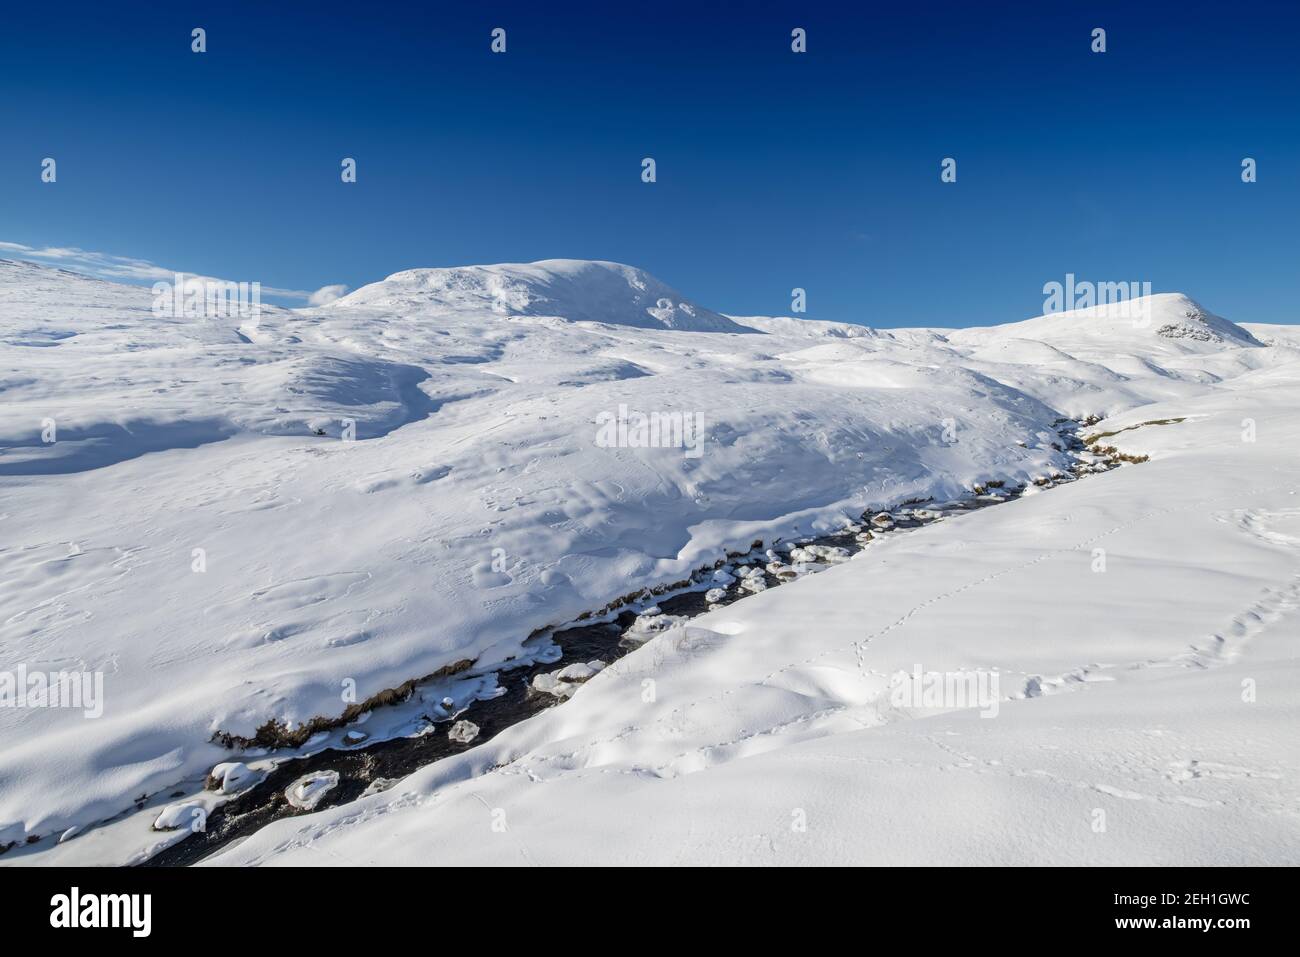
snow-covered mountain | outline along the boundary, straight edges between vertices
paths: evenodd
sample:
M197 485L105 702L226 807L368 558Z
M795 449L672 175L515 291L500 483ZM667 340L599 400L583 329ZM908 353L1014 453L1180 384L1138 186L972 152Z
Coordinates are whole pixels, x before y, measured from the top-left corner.
M648 329L658 328L706 332L747 332L728 318L694 303L643 270L612 262L568 260L550 260L533 263L406 270L359 289L335 302L334 308L365 308L435 316L458 312L486 310L501 316L558 317L572 321L585 321Z
M1287 349L1269 350L1247 329L1210 312L1183 294L1159 294L1120 303L1057 313L1003 325L943 332L943 339L958 361L1039 398L1072 416L1115 414L1148 401L1201 395L1206 386L1273 365L1290 354Z
M733 319L701 307L632 266L564 261L401 272L323 307L214 319L155 317L148 290L0 260L0 649L6 662L104 673L104 716L51 709L0 709L0 844L42 839L0 860L120 860L162 839L134 818L54 847L51 838L192 785L232 755L213 736L252 736L269 721L288 734L415 679L454 669L463 703L493 693L504 665L540 653L526 639L634 591L675 582L753 542L835 528L864 511L918 498L960 496L980 482L1031 483L1067 465L1056 428L1062 415L1119 414L1140 406L1247 396L1249 382L1290 383L1300 351L1255 326L1250 333L1178 296L1152 297L1150 327L1133 328L1107 314L1064 314L984 330L885 330L783 318ZM655 441L638 441L637 415L669 423ZM952 540L959 565L977 570L981 553ZM882 590L881 615L898 605ZM1080 664L1108 653L1097 645Z
M962 330L951 334L950 341L972 344L1007 341L1044 343L1080 358L1087 358L1095 353L1106 359L1126 351L1149 358L1195 353L1201 354L1226 348L1260 346L1260 342L1246 329L1208 311L1183 294L1157 294L1116 303L1054 313L1023 321L993 327Z

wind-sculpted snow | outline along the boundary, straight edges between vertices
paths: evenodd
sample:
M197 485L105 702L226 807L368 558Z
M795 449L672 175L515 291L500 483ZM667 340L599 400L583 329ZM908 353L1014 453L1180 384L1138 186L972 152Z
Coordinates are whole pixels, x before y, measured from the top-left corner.
M1107 356L1111 325L1032 338L1022 324L1003 330L878 330L790 319L729 319L687 301L646 273L612 263L558 262L403 272L318 309L263 308L259 318L157 318L148 291L24 264L0 263L0 666L103 672L103 717L62 709L0 709L0 844L45 837L20 859L40 859L63 829L104 819L240 756L212 742L215 733L250 736L271 720L289 731L443 668L488 675L540 627L563 623L633 591L673 582L753 541L836 527L845 517L917 497L954 498L988 478L1028 483L1066 464L1054 427L1061 415L1115 412L1156 400L1220 393L1250 375L1289 378L1294 349L1247 343L1216 324L1222 343L1187 337L1126 338ZM637 413L667 422L657 442L637 442ZM98 848L89 834L57 849ZM957 561L979 567L980 555L967 551Z

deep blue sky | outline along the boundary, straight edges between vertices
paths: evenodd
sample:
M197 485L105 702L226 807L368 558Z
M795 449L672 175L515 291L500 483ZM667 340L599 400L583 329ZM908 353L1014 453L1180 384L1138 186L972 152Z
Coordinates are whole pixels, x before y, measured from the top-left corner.
M1010 321L1042 312L1042 284L1072 274L1096 281L1150 281L1156 291L1183 291L1237 321L1300 321L1294 287L1300 250L1300 16L1294 3L913 2L896 4L736 3L287 3L7 4L0 48L0 242L77 247L270 286L310 290L334 282L356 287L404 268L564 257L616 260L644 267L706 306L738 314L788 314L792 286L808 289L809 317L882 325L958 325ZM808 29L809 53L790 53L791 27ZM341 157L358 159L359 183L340 183ZM507 28L508 53L489 53L489 30ZM190 53L191 27L208 29L208 53ZM58 183L39 183L40 160L58 159ZM1092 27L1108 29L1108 53L1089 52ZM942 157L958 159L958 183L939 182ZM1240 182L1242 157L1258 159L1259 182ZM640 182L641 157L657 159L658 183Z

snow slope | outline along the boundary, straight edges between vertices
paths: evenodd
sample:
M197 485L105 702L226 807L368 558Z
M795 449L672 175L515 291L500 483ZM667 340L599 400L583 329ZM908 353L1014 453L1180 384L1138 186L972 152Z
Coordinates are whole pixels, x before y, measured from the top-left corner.
M1300 614L1300 369L1293 362L1284 381L1241 382L1220 394L1140 410L1111 424L1118 429L1155 417L1189 416L1183 423L1140 427L1115 438L1127 449L1152 452L1153 461L933 526L869 548L854 561L735 604L663 634L590 680L568 701L472 750L421 770L387 793L304 820L280 821L209 861L213 864L673 864L1178 865L1300 864L1300 664L1295 637ZM978 707L898 705L891 694L893 675L918 669L943 673L997 670L1000 705L990 718ZM1258 440L1242 442L1242 419L1254 419Z
M64 709L0 709L0 843L43 838L10 860L124 860L156 838L145 829L106 849L87 835L54 847L51 836L113 816L242 755L210 741L217 732L250 737L269 721L291 731L415 678L462 666L466 687L490 690L503 660L530 655L525 638L643 587L672 582L753 540L832 527L863 509L931 495L949 498L990 477L1026 483L1063 463L1052 428L1059 415L1119 411L1146 403L1218 400L1256 378L1269 393L1288 394L1298 351L1215 323L1220 342L1189 336L1106 344L1118 330L1098 324L1065 332L1046 322L1037 345L1022 347L1027 330L877 330L787 319L729 319L690 302L643 272L614 263L555 262L402 272L321 308L291 311L265 307L259 319L156 319L148 291L25 264L0 261L0 666L103 671L105 714L91 721ZM620 410L699 417L704 441L697 447L606 447L598 423ZM595 720L563 717L608 680L604 675L562 708L511 733L542 743L548 723ZM956 567L983 566L984 552L966 551ZM57 442L41 441L47 421L57 424ZM913 593L901 579L890 603Z
M819 380L825 362L779 360L805 343L748 331L723 333L597 323L561 316L498 312L495 303L448 293L411 295L410 273L369 287L326 308L296 312L265 308L260 319L156 319L149 292L19 264L0 265L4 405L0 410L0 477L4 495L0 645L6 661L105 672L106 713L93 722L65 710L0 710L0 843L53 834L109 816L232 757L209 739L219 732L249 737L270 720L292 728L345 712L345 682L359 701L466 660L487 673L538 628L568 621L638 587L673 581L757 537L834 521L890 499L954 491L992 473L1027 478L1055 464L1049 408L995 382L919 367L915 389L842 389ZM699 416L704 449L600 447L598 420L625 405L631 411ZM635 270L539 265L539 275L595 276L592 304L625 323L643 303ZM958 450L941 440L947 418L970 437ZM57 442L40 441L45 421L57 424ZM515 276L516 266L469 271ZM619 283L626 301L608 303Z

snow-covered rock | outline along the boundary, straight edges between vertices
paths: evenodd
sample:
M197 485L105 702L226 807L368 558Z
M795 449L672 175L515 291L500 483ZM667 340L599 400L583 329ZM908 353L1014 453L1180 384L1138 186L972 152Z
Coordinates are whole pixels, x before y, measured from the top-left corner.
M552 695L564 699L570 697L577 691L578 687L604 669L606 662L594 660L585 663L577 662L551 673L544 673L534 676L531 687L535 691Z
M222 794L234 794L246 789L257 782L262 775L251 769L244 762L224 762L213 767L209 773L207 781L208 789L217 791Z
M802 563L814 563L833 564L847 561L852 557L852 553L847 549L839 546L809 544L793 548L790 553L791 562Z
M641 645L684 620L681 616L667 615L657 613L639 615L632 624L623 632L622 641L628 644Z
M389 790L401 780L396 778L377 777L370 782L362 793L361 797L368 797Z
M284 797L296 809L309 811L313 810L326 795L338 785L340 778L338 772L330 770L309 773L297 779L284 790Z
M449 740L462 744L467 744L473 741L480 732L479 726L468 720L461 720L454 723L448 733Z
M206 822L207 806L203 801L193 800L170 804L163 808L154 821L153 830L166 831L181 829L203 830Z

